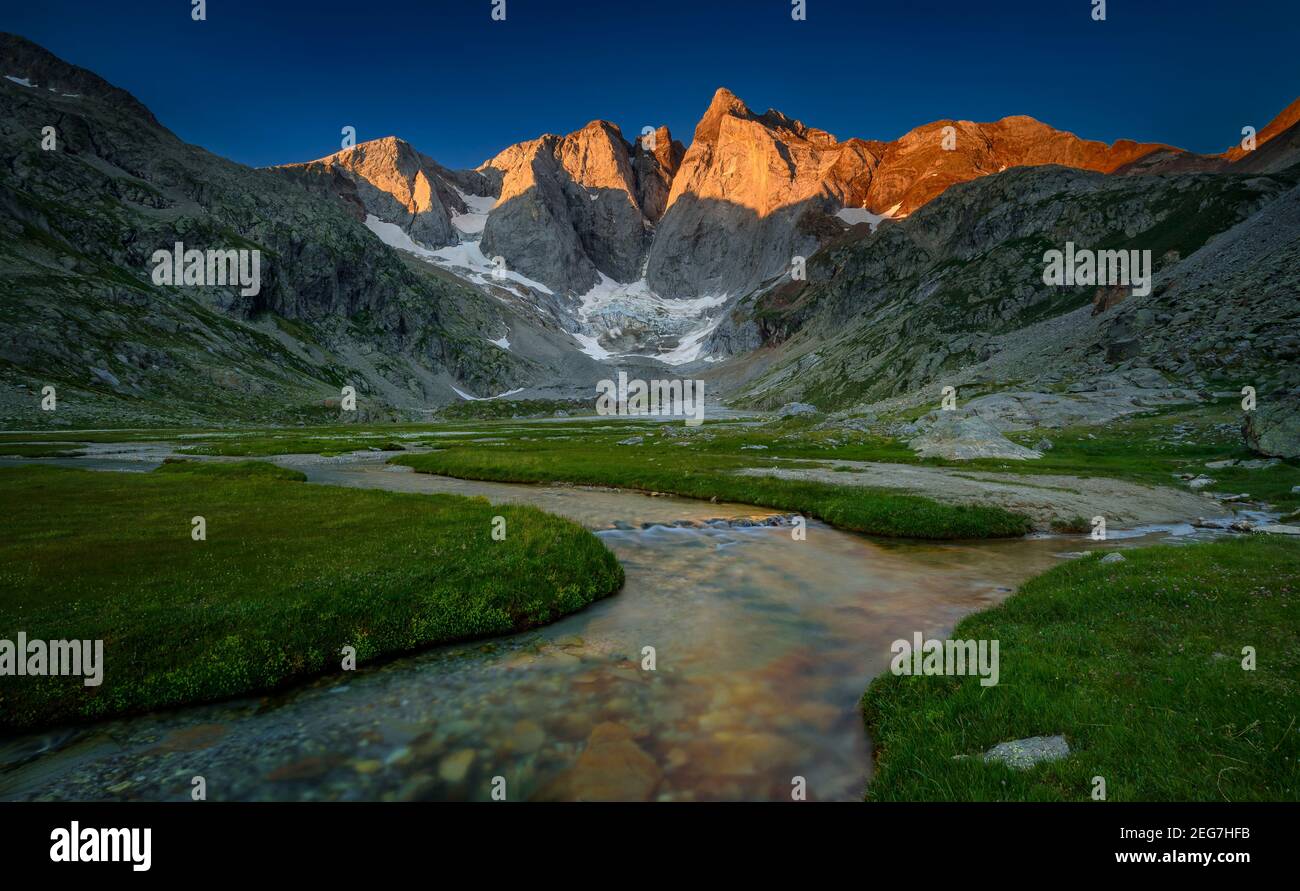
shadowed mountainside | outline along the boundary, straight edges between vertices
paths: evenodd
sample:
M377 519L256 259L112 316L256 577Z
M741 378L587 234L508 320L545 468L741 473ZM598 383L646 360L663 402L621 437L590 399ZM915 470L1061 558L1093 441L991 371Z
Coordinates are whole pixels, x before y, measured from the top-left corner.
M495 393L539 369L488 342L476 332L502 326L500 310L474 289L410 266L340 208L272 173L247 168L180 141L125 92L13 35L3 35L0 45L7 66L31 85L0 78L0 146L7 161L0 169L0 224L5 230L0 271L0 374L6 379L0 413L12 427L58 423L320 419L339 416L324 406L345 384L357 387L361 418L454 401L452 382ZM180 241L187 249L260 250L261 291L244 297L239 286L169 287L152 283L153 254ZM44 385L57 385L58 411L39 411L39 392ZM46 126L55 128L54 150L41 147Z

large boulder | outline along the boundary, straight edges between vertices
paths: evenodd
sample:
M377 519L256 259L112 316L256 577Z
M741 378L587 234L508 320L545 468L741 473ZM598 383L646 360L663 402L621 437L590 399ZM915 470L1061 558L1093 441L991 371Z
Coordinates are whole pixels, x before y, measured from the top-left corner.
M995 427L977 414L943 410L925 431L908 443L920 457L938 457L953 460L966 460L978 458L992 458L1022 460L1041 458L1041 453L1021 446L1009 440Z
M818 413L816 406L806 403L792 402L784 404L777 412L777 417L782 418L802 416L810 416Z
M1246 443L1253 451L1267 456L1285 458L1300 458L1300 394L1293 393L1279 398L1261 397L1256 409L1245 414L1241 431Z

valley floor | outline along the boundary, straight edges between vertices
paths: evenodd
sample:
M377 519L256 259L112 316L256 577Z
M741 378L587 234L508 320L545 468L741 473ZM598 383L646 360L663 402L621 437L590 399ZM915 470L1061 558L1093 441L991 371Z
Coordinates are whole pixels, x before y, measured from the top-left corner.
M292 454L343 455L352 451L382 451L418 470L463 478L512 482L569 482L728 500L805 513L849 530L894 537L973 538L1022 535L1030 529L1074 528L1100 514L1111 528L1229 518L1242 509L1285 516L1300 509L1300 461L1262 461L1241 443L1234 401L1161 410L1088 427L1032 430L1009 435L1019 444L1052 443L1041 459L1027 461L922 459L882 428L859 429L806 419L769 421L735 417L697 426L621 418L463 419L423 425L354 425L269 429L0 433L0 456L104 455L119 445L155 441L160 448L198 457L272 458Z
M50 679L2 696L10 729L90 719L265 690L332 669L342 647L355 645L360 662L455 640L508 633L555 620L619 588L624 570L590 532L538 510L439 495L408 495L300 485L297 466L355 463L355 452L427 473L463 479L605 487L788 510L852 531L916 540L1014 537L1049 525L1079 533L1099 513L1115 528L1228 516L1243 505L1255 520L1293 513L1300 502L1300 466L1251 460L1212 407L1181 414L1156 414L1100 429L1051 431L1054 447L1042 463L921 461L890 437L791 420L765 424L738 418L697 427L598 418L472 421L433 425L206 431L80 431L0 434L0 453L9 462L166 463L150 474L98 474L41 466L0 469L6 503L20 506L1 518L9 572L0 591L0 629L22 628L30 637L101 638L129 651L138 676L110 681L89 697L68 695L70 679ZM1001 640L1003 683L989 691L972 678L880 676L862 700L869 732L881 759L871 798L1087 798L1092 776L1106 776L1114 798L1293 798L1297 796L1297 591L1300 545L1281 536L1258 535L1235 541L1127 551L1123 564L1075 560L1033 580L1002 606L966 619L952 636ZM1076 754L1022 773L971 758L998 742L1039 735L1062 735ZM503 543L490 538L494 517L505 516L510 534ZM1260 653L1257 671L1240 670L1243 645ZM205 515L209 539L193 541L189 522ZM1187 478L1208 473L1207 495L1187 485ZM1096 547L1080 535L1073 547Z

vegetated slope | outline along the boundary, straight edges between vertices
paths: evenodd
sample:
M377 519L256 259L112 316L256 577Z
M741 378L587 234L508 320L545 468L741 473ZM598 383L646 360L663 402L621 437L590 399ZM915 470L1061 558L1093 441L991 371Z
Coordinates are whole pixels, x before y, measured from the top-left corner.
M1299 167L1275 175L1216 174L1116 177L1056 167L1016 169L953 187L906 220L882 224L874 233L863 225L823 248L809 263L807 281L786 281L743 305L733 314L732 326L753 328L766 348L739 385L743 403L763 407L798 399L830 410L963 381L1001 387L1017 381L1047 387L1115 367L1154 366L1198 387L1208 378L1241 373L1262 389L1286 390L1297 386L1297 255L1300 251ZM1150 250L1155 274L1150 296L1130 296L1131 288L1057 287L1043 284L1044 251L1064 249L1067 242L1092 250Z
M316 419L339 416L322 402L350 384L360 393L358 417L377 417L454 400L451 383L497 393L536 369L480 336L481 329L500 326L500 312L471 287L418 273L337 205L278 176L230 162L179 140L131 96L15 35L0 36L7 77L0 79L0 148L7 161L0 169L0 317L5 321L0 339L0 425L13 426ZM152 284L153 254L178 242L187 249L260 250L261 292L241 297L239 287L162 287ZM59 393L56 412L39 410L40 390L53 384ZM47 127L53 128L54 150L42 147Z

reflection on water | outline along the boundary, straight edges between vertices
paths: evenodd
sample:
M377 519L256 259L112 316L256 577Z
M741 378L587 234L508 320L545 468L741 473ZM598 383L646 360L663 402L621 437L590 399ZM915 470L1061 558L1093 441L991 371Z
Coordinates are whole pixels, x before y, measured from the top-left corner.
M759 509L611 491L466 482L417 474L380 464L285 458L318 482L420 492L456 492L531 503L592 527L625 565L627 582L622 592L544 629L490 642L447 647L273 695L100 724L86 730L45 734L0 744L0 795L7 798L188 798L194 775L205 777L210 799L488 799L494 777L504 777L509 799L789 799L793 777L805 777L810 799L858 799L870 772L869 749L856 706L871 677L887 668L893 639L944 634L961 616L1002 599L1020 580L1056 564L1063 549L1090 546L1054 539L972 544L880 543L812 522L805 541L794 541L788 528L703 525L709 519L769 516ZM654 647L657 671L641 670L644 647ZM692 521L696 528L657 526L677 521Z

